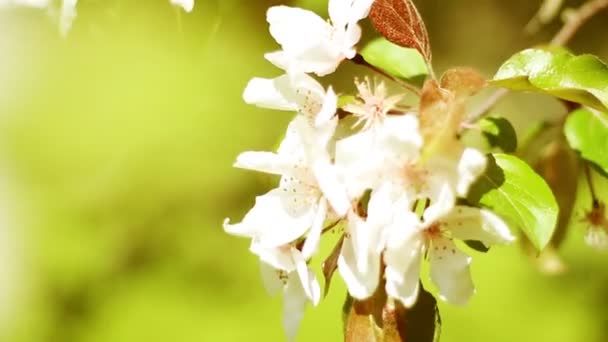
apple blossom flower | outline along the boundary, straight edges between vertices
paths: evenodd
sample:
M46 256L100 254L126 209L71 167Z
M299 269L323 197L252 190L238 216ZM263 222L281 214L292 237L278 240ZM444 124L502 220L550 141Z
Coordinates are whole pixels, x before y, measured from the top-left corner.
M378 287L381 271L381 255L384 249L387 229L393 219L393 212L390 208L401 207L399 202L394 202L390 195L391 189L387 187L382 187L372 191L367 208L367 216L365 220L352 212L348 215L348 224L345 231L344 239L338 261L338 270L345 282L351 296L361 300L370 297Z
M249 81L244 91L243 96L246 103L265 108L288 111L296 111L310 118L314 118L317 125L327 123L335 114L337 107L337 96L330 85L326 92L322 85L313 78L303 73L297 73L295 74L286 74L273 79L255 78Z
M451 190L455 199L466 195L470 186L485 171L486 159L482 153L472 148L466 148L456 141L450 146L423 159L422 154L423 141L419 129L417 117L411 113L399 116L387 117L382 124L376 125L376 129L359 132L341 140L336 143L336 166L343 171L344 182L352 198L357 198L367 189L372 189L386 182L391 183L405 195L418 199L430 198L432 202L437 200L439 194L445 189Z
M405 306L410 307L415 303L419 289L420 260L426 255L430 264L430 279L437 285L440 298L456 305L465 305L475 291L469 269L471 258L456 247L454 239L479 241L487 247L496 244L505 244L515 240L503 220L488 210L458 205L454 206L451 192L445 188L438 201L424 211L422 220L414 213L404 208L398 211L387 235L384 257L387 294L401 301Z
M337 123L337 118L320 128L312 128L308 118L297 116L289 125L285 138L279 148L278 153L264 152L245 152L238 156L235 166L282 176L278 187L257 198L254 206L240 223L232 225L226 221L224 227L227 232L237 235L255 238L260 244L270 247L276 247L293 242L309 231L303 250L304 257L308 258L316 251L324 222L328 215L343 217L351 206L349 199L340 185L326 150L327 145L333 134Z
M270 25L270 33L281 46L282 50L267 54L266 58L275 65L289 72L297 72L314 73L320 76L326 75L335 71L342 60L352 58L357 54L354 47L361 37L361 29L357 22L366 17L374 0L329 0L329 14L330 20L326 21L311 11L287 6L275 6L270 8L267 13L267 20Z
M260 267L263 283L267 291L271 296L283 289L283 325L287 336L291 341L295 336L304 312L305 306L309 301L315 306L320 302L320 287L314 272L308 267L304 258L300 251L291 245L287 245L269 249L258 245L254 242L251 248L256 254L260 255Z

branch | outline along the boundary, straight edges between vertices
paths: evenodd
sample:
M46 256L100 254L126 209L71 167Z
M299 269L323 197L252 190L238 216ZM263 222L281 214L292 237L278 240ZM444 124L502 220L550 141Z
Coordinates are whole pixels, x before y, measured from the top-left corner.
M565 23L558 33L554 37L551 41L551 45L566 45L573 37L584 23L585 23L592 17L602 10L608 8L608 0L592 0L584 4L572 13L571 13L566 16Z
M556 34L551 41L551 45L566 45L586 22L592 17L602 10L608 8L608 0L593 0L586 3L568 15L563 26ZM509 90L503 88L498 90L488 97L488 98L474 113L470 115L465 125L470 125L484 116L504 97L509 93Z
M379 68L370 64L366 61L364 59L361 55L357 54L354 58L350 59L353 63L367 67L376 72L393 81L402 87L406 89L419 96L420 94L420 90L414 86L410 84L405 82L398 78L385 72Z

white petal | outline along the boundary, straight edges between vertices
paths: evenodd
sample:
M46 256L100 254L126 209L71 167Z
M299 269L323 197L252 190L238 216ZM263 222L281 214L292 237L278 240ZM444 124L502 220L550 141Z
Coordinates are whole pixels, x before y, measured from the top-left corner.
M452 189L450 188L448 184L444 184L439 193L435 201L425 210L423 215L424 221L427 225L432 224L441 219L452 211L456 203L456 199Z
M277 67L287 72L288 73L297 72L297 66L293 64L293 57L292 57L285 53L285 51L280 50L264 54L264 58Z
M336 168L327 162L321 162L314 163L313 170L321 190L331 205L333 209L339 217L344 217L351 207L351 203L347 194L346 189L338 178Z
M290 341L294 339L296 335L301 321L303 317L307 298L301 284L298 276L290 274L286 285L284 289L283 302L283 323L286 335Z
M226 232L235 235L256 238L260 244L269 247L275 247L290 243L303 235L311 226L314 216L316 201L313 206L302 195L290 193L279 189L274 189L263 195L256 197L256 202L254 206L246 215L240 224L229 224L228 219L224 223L224 228Z
M288 75L283 75L274 79L254 78L250 80L245 89L243 94L243 98L246 103L255 105L261 107L270 109L290 111L297 111L298 105L296 102L296 98L295 89L291 86L291 82Z
M182 7L186 12L190 12L193 10L194 4L194 0L170 0L171 4Z
M353 214L349 216L348 234L344 237L341 253L338 259L338 269L348 288L349 292L354 298L363 299L370 297L374 292L378 286L380 274L380 259L381 251L376 245L378 233L373 227L367 224L357 216Z
M354 23L366 17L374 0L330 0L328 4L328 10L330 18L334 26L341 28L350 23Z
M487 161L485 155L474 149L470 148L466 148L463 152L458 165L458 178L457 191L458 195L462 197L466 196L470 187L485 170Z
M367 17L369 13L370 9L372 5L375 0L352 0L352 8L349 21L352 22L360 20Z
M330 86L327 91L323 99L323 104L322 102L321 110L317 114L315 120L315 126L321 126L326 124L335 116L338 104L338 98L334 91L332 87Z
M328 32L331 30L331 26L320 17L314 13L310 11L298 8L283 6L272 6L267 12L267 20L270 25L270 32L274 39L282 46L283 50L290 54L296 54L306 50L315 45L326 37Z
M453 237L462 240L476 240L481 241L487 247L494 244L503 244L511 242L515 240L508 227L502 219L490 211L466 206L456 206L449 214L440 220L445 223L445 227L451 232Z
M270 152L247 151L239 155L234 165L233 166L235 167L257 171L277 175L290 175L294 173L294 165L293 161L288 160L283 156Z
M282 289L284 284L279 277L279 271L270 265L265 262L260 261L260 271L262 280L265 288L268 294L272 296L276 294Z
M273 267L274 269L284 271L287 273L295 271L296 267L291 252L293 248L291 245L287 245L276 247L267 247L261 244L253 238L250 248L250 251L259 257L261 261Z
M429 250L431 278L438 288L440 298L455 305L466 305L475 291L470 274L469 266L471 262L471 258L456 248L453 242L445 238L438 237L433 239L431 249Z
M332 23L336 28L344 28L349 21L349 18L351 10L352 0L329 0L328 5L328 13Z
M386 292L390 297L398 299L406 307L411 307L417 302L420 285L420 264L422 255L421 252L420 240L414 240L400 248L395 248L387 249L384 255L384 260L387 265L385 270L386 284Z
M320 297L320 287L315 274L311 269L309 269L307 264L301 253L296 249L292 247L292 257L296 265L296 270L302 287L307 298L310 299L315 306L319 303Z
M374 138L371 129L363 132L355 134L340 140L336 143L335 164L339 174L342 175L349 197L356 198L362 196L365 190L375 187L379 182L384 171L382 167L386 158L379 152L383 149Z
M265 58L277 67L284 70L288 73L314 73L319 76L324 76L334 72L345 57L342 46L344 45L340 40L338 45L338 43L325 39L314 42L316 43L298 51L277 51L265 54Z
M341 42L342 48L342 53L346 58L351 59L355 56L357 51L354 47L359 41L361 37L362 33L361 27L357 24L349 24L345 32Z
M386 290L388 295L401 301L405 307L410 307L414 305L418 296L421 258L424 251L424 247L419 227L420 222L414 213L407 213L396 217L396 221L391 229L391 233L386 242L386 249L384 253L384 261L386 265L385 273L386 281Z
M325 199L321 199L313 220L312 227L309 232L304 244L302 248L302 253L303 257L307 260L315 254L318 250L319 244L321 237L323 226L327 216L327 202Z

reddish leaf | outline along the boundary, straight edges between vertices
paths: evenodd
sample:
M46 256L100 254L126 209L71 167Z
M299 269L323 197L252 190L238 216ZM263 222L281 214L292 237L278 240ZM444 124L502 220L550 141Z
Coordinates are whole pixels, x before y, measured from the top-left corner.
M386 39L396 44L404 47L417 49L429 64L432 57L428 34L424 23L419 13L412 0L375 0L370 11L369 16L377 31L381 33Z
M441 87L450 90L458 96L472 96L481 90L486 84L485 78L476 70L468 67L457 67L448 70L441 76Z
M344 239L344 234L335 246L330 254L327 259L323 262L322 267L323 274L325 279L325 285L324 292L326 296L328 292L334 272L337 268L338 260L341 250Z

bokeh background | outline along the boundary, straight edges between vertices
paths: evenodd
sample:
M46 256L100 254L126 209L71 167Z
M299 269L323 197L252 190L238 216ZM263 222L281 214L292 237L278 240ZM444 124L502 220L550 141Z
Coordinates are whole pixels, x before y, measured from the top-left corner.
M248 241L226 235L220 226L225 216L239 220L253 203L255 195L265 192L277 180L230 167L240 151L270 149L276 144L292 114L245 106L240 96L248 80L254 76L273 77L281 73L263 59L263 53L277 49L266 29L265 10L276 3L299 5L325 15L325 0L276 1L198 0L193 13L184 14L164 1L81 0L73 27L66 37L61 37L56 24L45 11L26 9L1 10L0 20L0 342L182 341L284 341L281 323L281 299L267 297L259 278L256 258L248 252ZM468 307L454 307L441 303L442 341L608 341L608 255L591 250L583 244L584 225L577 224L589 199L583 185L578 193L573 224L558 253L566 270L548 276L534 255L519 245L492 249L486 256L474 252L473 275L478 291ZM547 41L560 26L559 19L530 36L522 31L541 1L455 0L449 1L417 1L430 32L436 68L441 71L452 65L470 65L491 76L502 61L519 49ZM317 307L308 310L296 341L341 341L341 306L345 295L343 282L336 276L328 297ZM497 109L512 118L520 133L539 119L562 111L560 105L542 96L521 94L509 96ZM570 46L575 52L593 52L608 61L608 14L599 15L583 28ZM353 91L352 75L364 75L367 70L345 64L337 74L323 80L343 92ZM581 1L566 1L568 6L577 6ZM564 183L578 181L569 175ZM605 194L608 186L599 185Z

